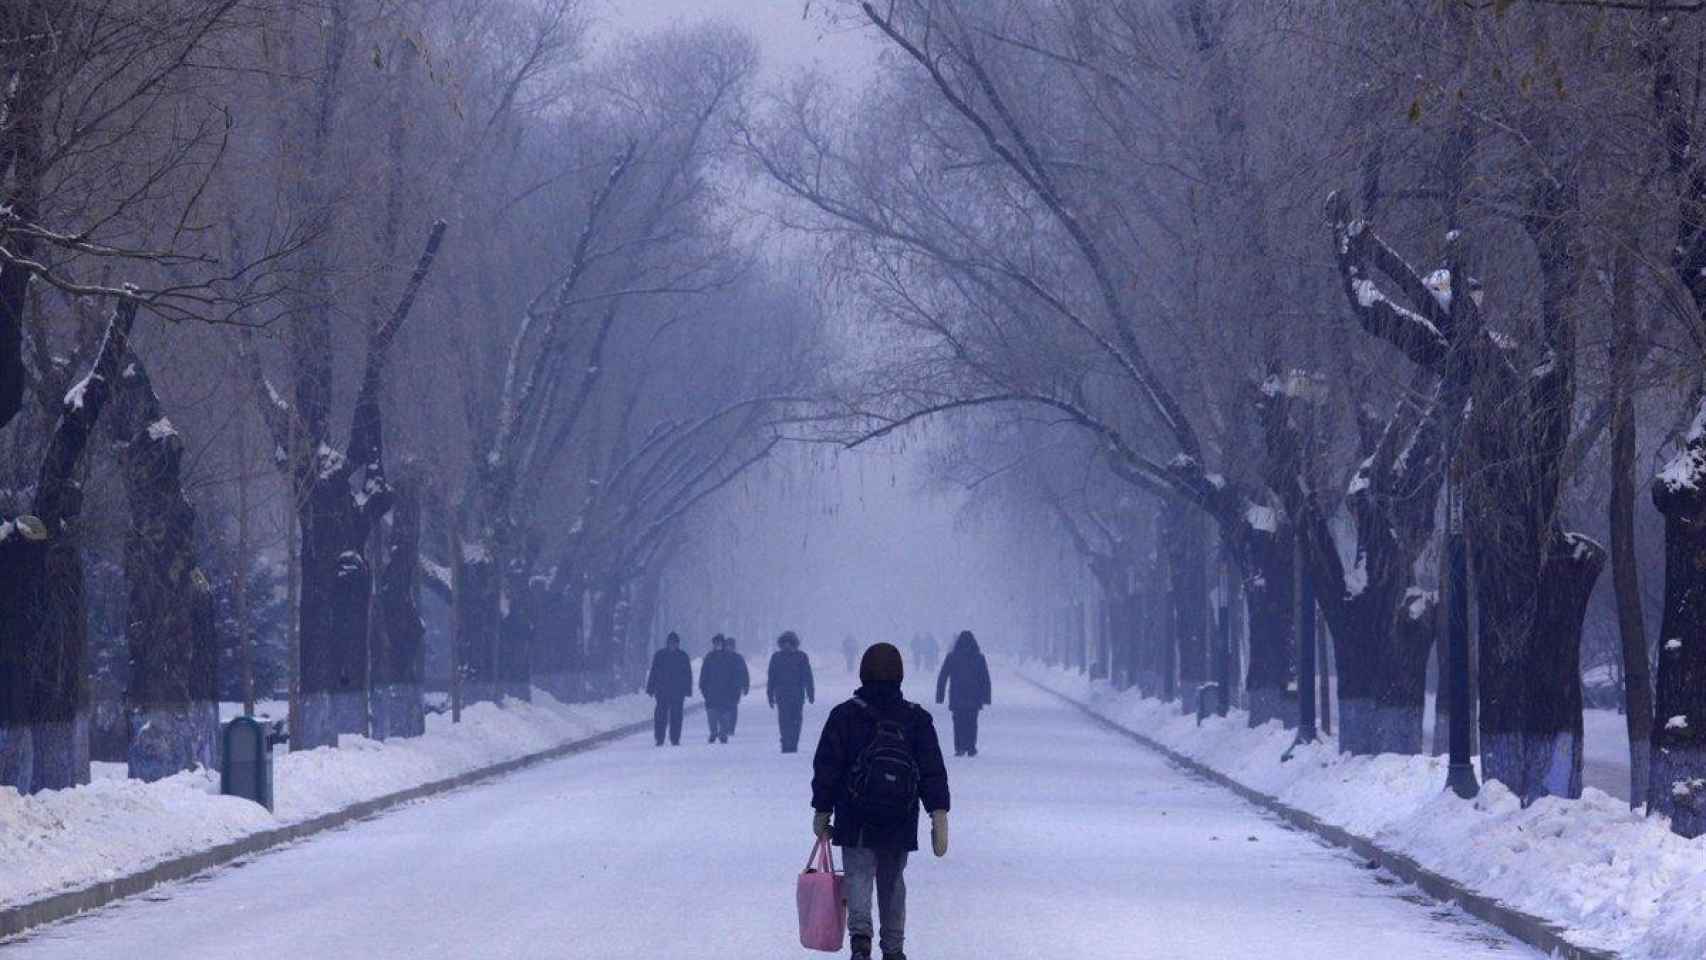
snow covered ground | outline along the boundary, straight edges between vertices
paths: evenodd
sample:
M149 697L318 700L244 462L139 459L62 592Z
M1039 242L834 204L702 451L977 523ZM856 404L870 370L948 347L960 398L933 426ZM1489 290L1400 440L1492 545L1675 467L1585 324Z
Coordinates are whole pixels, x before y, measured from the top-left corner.
M1581 801L1543 800L1525 810L1501 784L1487 784L1477 800L1466 803L1444 791L1444 758L1385 756L1364 759L1341 756L1330 741L1300 750L1289 764L1278 760L1294 738L1276 722L1252 731L1241 714L1196 725L1194 717L1180 717L1176 707L1115 690L1072 673L1031 665L1024 671L1054 689L1092 705L1100 713L1284 803L1370 839L1476 891L1558 924L1576 943L1617 952L1625 960L1697 960L1706 952L1706 837L1689 842L1670 833L1665 822L1630 813L1625 801L1590 786ZM1622 740L1620 716L1596 710L1587 735Z
M774 714L749 699L731 745L706 745L703 718L690 718L682 747L657 749L645 735L412 806L212 874L45 929L0 949L3 960L136 956L168 960L234 955L341 960L504 960L582 957L615 960L685 956L715 960L807 956L797 945L792 887L809 849L809 752L783 756L776 751ZM1424 903L1342 854L1263 816L1225 791L1194 779L1009 676L997 676L996 707L986 714L980 758L952 761L952 849L944 861L916 854L910 869L909 954L933 960L1069 958L1317 960L1328 955L1428 960L1536 957L1534 952L1448 909ZM806 710L809 741L847 682L821 682L819 704Z
M464 710L462 724L452 725L448 715L428 715L425 737L384 742L345 736L341 747L275 754L275 814L245 800L218 795L218 773L200 769L150 784L126 779L123 764L98 764L88 786L23 796L13 789L0 787L0 906L22 902L140 870L166 859L209 848L256 832L334 812L349 805L531 753L651 717L651 701L639 695L568 707L537 691L533 703L479 704Z

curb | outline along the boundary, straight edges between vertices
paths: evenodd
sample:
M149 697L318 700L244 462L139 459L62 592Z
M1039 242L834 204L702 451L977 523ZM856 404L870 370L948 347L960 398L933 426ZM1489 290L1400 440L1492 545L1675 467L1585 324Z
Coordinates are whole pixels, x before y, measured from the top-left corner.
M1348 850L1416 887L1436 901L1453 904L1469 914L1500 929L1516 939L1561 960L1620 960L1616 953L1584 947L1570 941L1555 924L1472 891L1457 882L1424 867L1410 857L1387 850L1368 839L1332 825L1243 784L1144 735L1119 724L1081 702L1020 673L1024 682L1074 707L1105 728L1164 756L1169 762L1195 776L1229 790L1251 804L1331 844Z
M63 920L143 892L161 884L186 879L216 867L364 819L400 805L497 778L534 765L588 751L618 739L651 730L654 721L647 719L553 747L364 801L307 820L258 832L211 848L165 860L139 872L0 909L0 949L10 939L31 928ZM685 713L690 715L703 710L703 703L688 706Z

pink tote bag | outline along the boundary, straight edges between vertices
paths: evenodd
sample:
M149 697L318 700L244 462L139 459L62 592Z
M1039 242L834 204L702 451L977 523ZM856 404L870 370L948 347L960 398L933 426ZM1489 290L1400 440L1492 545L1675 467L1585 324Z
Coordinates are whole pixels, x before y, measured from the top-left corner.
M843 876L835 871L830 839L822 838L817 841L805 869L798 877L796 893L801 945L812 950L838 952L842 949L846 926L846 914L843 890Z

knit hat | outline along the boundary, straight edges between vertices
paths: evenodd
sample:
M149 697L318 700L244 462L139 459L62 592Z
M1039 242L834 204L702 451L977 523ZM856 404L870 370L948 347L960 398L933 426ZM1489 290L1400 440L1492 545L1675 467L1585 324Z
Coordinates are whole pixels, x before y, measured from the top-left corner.
M787 647L798 648L800 643L798 636L794 631L789 630L781 634L778 639L778 645L785 648Z
M861 659L859 671L859 678L862 684L868 685L884 683L897 684L902 682L904 675L904 662L900 652L894 645L887 643L877 643L868 648Z
M670 646L679 645L680 641L680 635L672 630L666 637L666 646Z

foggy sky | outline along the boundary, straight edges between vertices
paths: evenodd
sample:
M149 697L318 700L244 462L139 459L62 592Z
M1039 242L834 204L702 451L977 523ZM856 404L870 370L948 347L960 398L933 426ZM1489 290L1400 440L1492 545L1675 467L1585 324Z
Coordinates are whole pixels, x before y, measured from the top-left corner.
M917 446L842 452L825 462L819 451L797 450L781 470L760 470L716 506L718 535L728 562L752 586L753 610L727 610L728 623L658 625L696 637L716 630L747 631L750 646L764 650L782 628L798 630L809 650L824 656L838 649L843 634L852 633L862 644L883 640L904 644L917 632L933 632L944 644L956 630L970 628L998 644L1018 638L1003 588L988 579L985 532L955 523L963 498L923 493ZM599 18L615 34L638 34L676 24L718 18L743 29L758 42L763 60L761 84L777 84L796 72L816 68L852 88L875 66L880 44L873 32L827 23L822 0L609 0Z
M763 60L763 78L767 83L815 65L844 83L857 86L859 75L872 68L880 47L870 30L837 26L826 22L824 0L613 0L606 0L598 18L619 33L642 33L678 23L688 24L709 19L723 20L744 30L758 42Z

